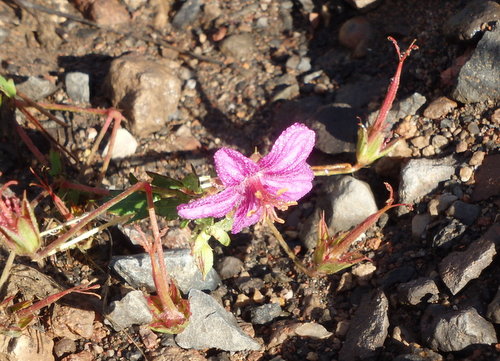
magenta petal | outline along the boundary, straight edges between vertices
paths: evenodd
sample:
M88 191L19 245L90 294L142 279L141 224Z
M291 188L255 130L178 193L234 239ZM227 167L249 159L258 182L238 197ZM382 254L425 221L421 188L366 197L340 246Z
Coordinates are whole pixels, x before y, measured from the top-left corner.
M215 165L217 173L224 186L233 186L239 184L247 177L256 173L259 169L257 164L237 151L227 148L221 148L214 154Z
M246 227L254 224L260 221L263 211L257 202L257 200L254 195L249 192L247 192L244 199L240 205L237 209L234 216L232 230L230 231L234 234L239 233L242 229Z
M182 204L177 207L178 214L182 217L188 219L195 219L209 217L223 217L233 209L236 204L240 202L241 196L234 188L230 187L214 195L208 196L191 202L187 204Z
M285 201L296 201L300 199L312 189L312 181L314 177L314 174L308 165L305 163L300 167L296 167L294 174L283 173L285 174L265 173L261 180L264 187L271 193L277 194L285 189L287 190L278 197Z
M296 123L289 127L278 137L269 154L262 158L258 163L261 168L273 171L274 173L285 172L297 167L298 165L306 160L313 148L315 141L315 133L304 125L299 123Z

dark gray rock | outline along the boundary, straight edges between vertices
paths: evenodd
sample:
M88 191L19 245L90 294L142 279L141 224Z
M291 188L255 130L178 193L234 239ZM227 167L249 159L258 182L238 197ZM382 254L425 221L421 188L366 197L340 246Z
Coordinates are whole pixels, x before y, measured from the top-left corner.
M172 19L172 24L175 28L180 29L184 28L191 24L197 19L200 14L201 10L202 0L186 0L181 7L174 16L173 21Z
M241 277L235 280L235 282L239 290L244 293L247 294L256 290L259 290L264 287L264 282L261 278L253 277Z
M38 101L54 93L58 89L53 83L48 80L40 78L34 76L30 76L27 80L20 84L16 84L16 89L24 94L34 101Z
M164 250L164 257L168 274L175 280L177 285L182 292L186 294L192 289L203 290L215 290L220 282L220 279L215 270L210 269L204 281L201 273L196 265L189 249L176 249L174 250ZM111 259L110 267L128 283L135 288L145 287L150 292L156 291L152 277L151 262L149 254L138 254L131 256L116 256Z
M451 157L438 159L412 159L402 168L399 191L399 199L401 203L405 203L412 204L419 201L422 197L429 194L437 188L440 182L448 180L455 173L456 163ZM400 215L408 212L407 207L398 207L397 211Z
M378 98L387 88L387 80L374 79L369 77L366 77L351 83L346 84L340 87L335 96L335 103L346 104L355 109L360 109L367 105L371 101Z
M74 101L81 103L88 103L90 99L90 79L88 74L80 72L68 72L65 77L65 83L66 91L69 97Z
M461 69L458 75L456 87L452 93L453 98L464 103L470 103L490 100L494 101L500 99L500 26L497 25L492 31L487 31L479 42L471 57Z
M269 304L265 304L251 309L250 313L251 315L251 320L252 324L265 324L271 321L280 315L282 311L280 305L276 303L271 303Z
M350 323L350 327L346 336L346 339L339 354L339 361L352 361L372 357L376 357L377 349L382 347L387 336L389 324L388 313L388 299L382 291L376 290L371 293L364 296L353 318Z
M459 201L455 201L447 211L447 214L459 220L466 225L470 225L474 223L474 222L478 217L480 213L480 206L473 204L466 203L458 200Z
M500 287L499 287L495 296L488 306L487 313L487 318L492 322L498 324L500 324Z
M432 303L437 302L439 298L439 290L434 280L430 278L423 277L412 281L402 284L398 286L398 295L400 302L409 304L416 305L421 302L425 302Z
M220 49L224 55L233 57L238 60L247 60L253 57L255 51L254 40L251 34L245 33L243 34L238 34L232 35L223 40Z
M466 6L446 21L443 29L446 35L449 37L461 40L470 40L479 36L483 32L482 25L498 21L500 18L500 5L494 1L475 0L471 1L468 1Z
M468 308L464 310L450 310L443 306L439 305L433 305L428 307L421 319L421 332L425 343L434 350L448 352L459 351L473 344L491 344L497 342L496 332L492 324L479 315L476 309L472 308Z
M465 251L459 252L454 252L450 254L441 261L439 265L439 272L442 279L453 295L457 294L469 281L478 277L484 269L490 265L496 252L495 245L500 239L500 224L495 224L478 240L473 242Z
M237 276L242 270L244 265L242 261L236 257L230 256L226 256L221 261L216 263L216 268L219 275L223 280Z
M184 331L176 336L175 340L178 345L183 348L192 348L196 349L215 348L227 351L260 350L260 345L240 329L234 316L226 310L209 295L197 290L192 290L189 294L189 299L191 315L188 325Z
M454 245L453 244L457 242L462 235L466 230L466 226L457 219L451 219L443 226L433 238L432 243L432 248L440 248L447 249Z
M134 290L126 294L121 300L112 302L109 307L109 312L104 322L111 325L117 332L133 325L142 325L151 323L153 319L147 303L147 301L141 291Z
M416 271L414 267L410 265L405 265L394 269L390 271L379 281L379 285L384 289L396 284L401 283L407 282L412 279L416 275Z

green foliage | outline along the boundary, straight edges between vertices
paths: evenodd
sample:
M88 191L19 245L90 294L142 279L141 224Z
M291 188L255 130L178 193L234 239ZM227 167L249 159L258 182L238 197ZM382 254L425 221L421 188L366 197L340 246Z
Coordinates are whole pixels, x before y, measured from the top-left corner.
M15 85L12 79L8 79L8 80L1 76L0 77L0 91L4 94L9 98L14 98L16 94L16 90Z

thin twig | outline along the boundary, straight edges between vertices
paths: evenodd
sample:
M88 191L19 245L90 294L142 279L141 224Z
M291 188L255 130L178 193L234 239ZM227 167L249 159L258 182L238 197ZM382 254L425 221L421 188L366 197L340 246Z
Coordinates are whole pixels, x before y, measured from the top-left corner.
M2 273L0 279L0 293L1 291L3 286L7 279L10 274L11 269L16 255L15 251L10 251L8 258L2 271Z

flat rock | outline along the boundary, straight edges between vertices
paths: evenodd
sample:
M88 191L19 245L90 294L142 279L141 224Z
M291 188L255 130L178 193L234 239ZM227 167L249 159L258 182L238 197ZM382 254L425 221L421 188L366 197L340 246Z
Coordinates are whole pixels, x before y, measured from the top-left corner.
M90 310L78 309L73 307L56 304L54 308L50 319L51 329L55 336L67 338L73 340L77 340L83 338L88 339L92 336L94 329L93 324L95 317L95 312Z
M498 59L500 59L500 26L495 26L492 31L487 31L479 42L470 59L462 67L458 75L456 86L452 93L454 99L463 103L470 103L490 100L494 101L500 99L500 63Z
M477 310L473 308L468 308L464 310L450 310L443 306L439 305L431 305L425 312L421 320L421 331L424 341L434 350L448 352L459 351L473 344L491 344L497 342L496 332L492 324L478 314Z
M108 316L104 322L110 324L117 332L133 325L142 325L151 323L153 319L146 300L142 292L137 290L133 290L125 295L120 301L114 301L110 304Z
M429 194L437 188L440 182L448 180L455 172L456 165L454 160L450 157L438 159L412 159L404 166L401 172L399 191L399 199L401 203L405 203L412 204L419 201L422 197ZM407 207L398 207L397 211L399 215L408 213Z
M446 97L441 96L431 102L426 108L423 113L424 116L430 119L436 120L441 118L445 116L455 108L459 105L454 101Z
M23 93L33 101L38 101L54 93L57 89L56 85L49 81L49 80L33 76L29 76L27 80L22 83L16 85L16 89Z
M468 1L466 6L452 16L448 18L444 25L443 30L448 37L454 38L460 40L470 40L479 36L483 31L483 25L497 21L500 19L500 5L494 1L475 0L473 1Z
M123 110L123 114L132 125L132 132L139 137L144 137L165 127L172 115L176 112L181 93L181 81L175 73L176 64L169 61L152 61L138 55L130 54L113 60L106 81L106 87L108 88L113 106Z
M388 313L389 302L383 291L376 290L364 296L353 318L350 323L350 327L347 333L345 341L339 354L339 361L351 361L368 358L376 358L377 350L383 346L388 333L389 322Z
M195 21L199 16L201 12L201 7L203 0L188 0L183 3L181 7L174 16L172 21L172 25L177 29L181 29L186 27Z
M115 143L112 151L111 158L115 160L119 159L123 159L135 154L138 144L137 140L133 136L130 132L123 128L119 128L116 134ZM109 149L109 142L105 148L103 152L103 157L106 155Z
M74 101L80 103L88 103L90 100L90 79L89 74L80 72L68 72L65 77L65 83L66 91L69 97Z
M487 311L487 318L492 322L498 324L500 324L500 287L499 287L495 296L493 300L489 303Z
M210 269L204 281L201 273L196 265L189 249L176 249L174 250L164 250L164 257L168 274L175 280L177 285L182 292L186 294L193 289L210 291L216 289L221 280L214 269ZM128 283L135 288L145 287L150 292L154 292L155 288L152 276L151 263L149 255L145 253L131 256L116 256L112 258L110 266L116 272Z
M231 256L226 256L220 261L216 263L216 268L218 273L223 280L237 276L243 269L244 265L242 261L238 258Z
M328 331L325 327L320 324L313 322L304 323L299 325L295 328L295 334L302 337L309 337L317 339L325 339L331 336L333 334Z
M184 331L176 336L175 340L178 345L183 348L192 348L196 349L215 348L228 351L259 350L261 346L249 336L243 332L238 325L235 317L224 309L213 297L197 290L192 290L189 294L189 299L191 315L188 325Z
M439 272L442 279L453 295L457 294L469 281L478 277L484 269L490 265L496 253L495 245L500 242L500 224L495 224L478 240L473 242L465 251L459 252L454 252L450 254L441 261L439 265Z
M282 311L280 305L277 303L272 303L268 304L265 304L251 309L250 313L251 319L252 324L265 324L271 321L280 315Z
M416 305L421 302L425 302L432 303L438 301L439 297L439 290L434 280L430 278L423 277L403 284L398 285L398 296L400 301L407 304Z

